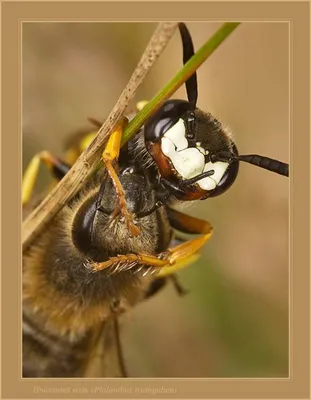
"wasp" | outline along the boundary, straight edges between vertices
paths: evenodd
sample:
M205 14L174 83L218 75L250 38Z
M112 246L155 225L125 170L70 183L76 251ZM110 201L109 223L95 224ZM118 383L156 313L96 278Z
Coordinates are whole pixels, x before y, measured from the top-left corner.
M130 141L121 147L121 138L128 119L122 119L110 137L101 157L102 166L57 215L45 230L27 250L23 258L23 377L64 377L127 376L120 340L118 320L122 314L156 294L170 280L180 295L185 293L177 278L176 271L192 261L212 235L213 229L210 223L177 210L176 205L216 197L226 192L236 180L241 163L247 163L287 177L289 173L289 164L257 154L240 154L236 145L221 122L209 113L197 108L198 91L197 76L195 72L185 83L188 100L171 99L165 102ZM36 155L29 164L23 179L23 206L29 202L40 164L44 163L58 181L71 169L71 164L45 151ZM179 27L183 48L183 64L195 54L192 38L185 24L180 23ZM77 145L70 144L68 151L72 162L94 136L82 131ZM181 234L197 235L186 241ZM102 125L93 119L93 124Z

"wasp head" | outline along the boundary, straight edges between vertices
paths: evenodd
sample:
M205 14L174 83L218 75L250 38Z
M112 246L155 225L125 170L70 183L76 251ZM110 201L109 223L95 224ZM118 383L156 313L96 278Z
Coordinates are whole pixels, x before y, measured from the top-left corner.
M170 100L165 103L154 116L147 121L144 130L146 147L153 158L160 172L164 184L172 190L177 198L184 200L204 199L224 193L233 183L237 177L239 166L237 149L233 142L223 128L221 123L210 114L204 112L197 108L193 110L190 102L182 100Z

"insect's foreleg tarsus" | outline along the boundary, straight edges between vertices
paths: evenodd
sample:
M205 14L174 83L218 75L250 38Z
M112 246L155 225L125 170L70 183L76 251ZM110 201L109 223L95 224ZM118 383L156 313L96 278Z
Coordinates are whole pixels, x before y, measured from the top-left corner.
M122 266L132 263L136 263L136 265L141 265L152 266L161 268L169 264L169 262L156 256L152 256L144 254L128 254L124 255L121 255L109 258L106 262L92 263L92 269L96 272L110 267L116 264L120 264L119 265L120 270L122 270Z
M121 212L130 231L133 236L139 235L140 231L138 227L133 223L133 217L128 210L125 198L125 194L117 174L113 165L114 162L118 160L119 156L122 136L124 129L128 122L127 118L123 118L119 123L114 131L110 136L107 144L105 149L102 154L102 160L112 181L115 188L119 203L119 207L114 211L113 216L114 216Z
M27 167L23 177L22 190L22 205L26 205L29 201L36 181L41 163L45 164L55 179L60 180L66 175L66 173L70 170L71 166L60 159L54 156L48 151L42 151L34 156L31 160Z

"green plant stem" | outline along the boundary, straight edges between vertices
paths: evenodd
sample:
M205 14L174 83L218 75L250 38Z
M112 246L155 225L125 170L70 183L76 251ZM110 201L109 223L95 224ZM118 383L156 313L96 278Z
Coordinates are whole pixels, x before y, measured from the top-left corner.
M218 47L236 28L241 23L224 23L215 33L193 56L180 70L169 83L150 100L146 106L130 121L124 132L121 145L123 145L135 135L138 131L150 116L157 111L162 104L194 73L198 68Z
M70 200L88 178L92 172L94 167L100 159L101 154L109 136L124 114L127 107L130 101L134 96L137 89L154 63L160 55L164 49L177 28L177 23L167 22L162 22L158 26L151 38L142 56L129 81L111 112L92 142L80 156L76 162L62 180L58 184L36 208L31 213L23 222L22 231L22 236L23 250L25 250L59 210Z

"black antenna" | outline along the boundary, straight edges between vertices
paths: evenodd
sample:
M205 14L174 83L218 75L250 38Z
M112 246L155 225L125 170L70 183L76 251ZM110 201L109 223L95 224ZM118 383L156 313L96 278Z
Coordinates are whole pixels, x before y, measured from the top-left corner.
M183 48L183 64L186 64L190 58L194 55L194 48L191 36L189 31L187 27L184 23L179 23L179 29L181 36ZM196 108L197 98L198 98L197 79L196 70L185 82L188 100L193 110Z
M242 155L238 156L238 158L240 162L241 161L249 163L259 167L279 174L285 176L289 177L289 165L280 161L263 156L257 155Z

